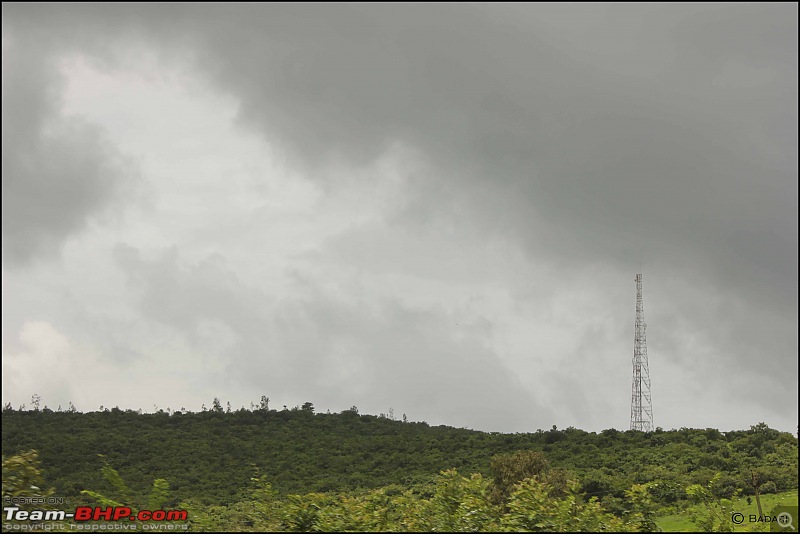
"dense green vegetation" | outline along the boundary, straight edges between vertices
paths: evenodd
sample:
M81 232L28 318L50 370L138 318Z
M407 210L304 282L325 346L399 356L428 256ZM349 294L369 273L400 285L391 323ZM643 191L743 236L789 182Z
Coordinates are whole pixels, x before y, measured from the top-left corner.
M198 413L146 414L115 409L91 413L3 410L2 442L4 458L34 449L38 451L45 484L73 502L93 502L104 498L145 503L157 494L165 507L189 506L194 527L213 529L317 530L655 530L655 516L692 508L696 525L703 523L702 511L728 505L730 498L798 489L798 438L758 424L745 431L721 432L714 429L585 432L574 428L519 434L487 433L360 414L354 409L337 414L315 414L311 403L292 410L255 409L225 412L217 401L211 410ZM709 523L708 528L727 528L724 524Z

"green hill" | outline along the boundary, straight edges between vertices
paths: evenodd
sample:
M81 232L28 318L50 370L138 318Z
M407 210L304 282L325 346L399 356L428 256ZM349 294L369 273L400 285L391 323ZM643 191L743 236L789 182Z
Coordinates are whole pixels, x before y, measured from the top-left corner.
M609 429L596 434L572 428L513 434L489 433L443 426L432 427L422 422L404 422L348 411L337 414L315 414L309 404L306 409L255 411L143 414L115 409L89 413L4 410L2 417L2 448L5 456L32 449L38 449L46 482L62 497L78 497L83 489L111 491L100 470L105 460L117 470L132 490L146 493L157 477L168 480L173 503L188 500L211 504L237 503L250 495L252 478L260 472L279 494L346 491L397 485L407 488L424 486L442 470L456 468L461 473L479 473L489 477L492 456L519 450L542 451L551 465L578 479L585 497L598 497L608 510L621 513L623 494L633 484L659 482L649 490L661 506L679 505L686 497L685 488L691 484L706 485L716 473L722 474L714 491L724 498L736 492L753 493L748 483L752 470L759 470L765 481L760 492L766 494L798 488L798 438L760 424L743 431L721 432L714 429L657 430L650 433Z

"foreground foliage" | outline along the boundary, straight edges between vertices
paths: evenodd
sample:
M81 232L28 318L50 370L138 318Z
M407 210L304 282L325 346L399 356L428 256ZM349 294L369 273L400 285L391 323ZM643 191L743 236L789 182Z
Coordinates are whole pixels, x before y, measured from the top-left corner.
M621 502L627 511L616 516L604 508L597 498L585 495L576 479L564 478L565 472L551 466L543 454L537 451L518 451L491 458L492 477L486 478L479 473L463 476L453 469L442 472L426 485L410 488L395 486L359 491L279 495L263 475L253 476L247 490L249 497L233 504L208 506L191 499L178 503L177 508L189 510L187 528L204 531L436 531L440 532L479 531L613 532L659 531L655 518L658 507L651 490L659 483L633 484ZM105 460L100 472L109 485L111 492L81 491L87 502L104 506L128 506L135 510L168 508L170 489L166 479L155 479L148 493L139 493L128 486L116 470ZM737 509L728 499L715 496L715 488L721 477L718 473L706 486L694 484L684 490L696 504L687 511L696 528L703 531L734 531L730 513ZM44 489L44 480L36 450L3 459L3 497L34 497L52 495L53 489Z
M311 493L280 498L263 478L253 478L254 488L251 499L226 506L207 507L186 501L179 506L189 510L190 526L193 530L216 531L238 531L243 530L309 532L427 531L438 532L485 531L610 532L641 531L647 524L640 513L632 513L624 520L606 512L595 498L585 501L577 481L568 481L565 489L556 489L536 475L512 482L509 493L497 503L497 485L476 473L466 478L453 469L441 473L435 478L431 491L425 494L396 487L351 493ZM521 451L504 459L506 465L519 461L517 468L524 468L526 460L540 461L539 454ZM114 470L106 465L104 473L122 493L129 491ZM105 507L118 502L104 495L87 492Z
M2 460L2 497L4 505L13 501L24 511L32 506L26 500L33 502L39 500L44 500L52 494L53 489L42 489L45 484L40 468L40 463L37 450L30 450L7 458L4 454Z

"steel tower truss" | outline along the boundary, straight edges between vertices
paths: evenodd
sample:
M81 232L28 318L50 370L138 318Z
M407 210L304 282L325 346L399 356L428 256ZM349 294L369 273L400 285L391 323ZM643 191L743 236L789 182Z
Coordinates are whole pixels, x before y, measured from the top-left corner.
M651 388L646 341L646 325L644 319L642 289L642 274L637 274L635 278L637 290L633 366L631 413L630 429L648 432L654 430L651 396Z

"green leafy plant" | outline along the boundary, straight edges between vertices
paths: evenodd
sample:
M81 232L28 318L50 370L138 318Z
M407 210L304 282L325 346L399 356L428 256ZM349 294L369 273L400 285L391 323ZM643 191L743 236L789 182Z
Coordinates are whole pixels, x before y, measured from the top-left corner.
M45 484L43 478L37 450L31 450L7 457L2 456L2 492L3 502L9 502L13 498L25 498L17 505L22 509L27 509L31 507L26 501L36 502L43 500L46 504L46 498L53 494L53 488L42 489ZM35 507L40 508L42 504L34 504Z

